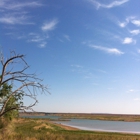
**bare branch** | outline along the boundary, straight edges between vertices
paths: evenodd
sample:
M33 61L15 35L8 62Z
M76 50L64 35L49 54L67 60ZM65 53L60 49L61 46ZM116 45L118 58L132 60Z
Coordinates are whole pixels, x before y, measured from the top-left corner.
M0 117L7 113L8 112L14 110L19 110L21 108L15 107L10 107L12 108L5 110L2 114L1 112Z
M5 74L5 72L7 65L15 59L24 57L24 55L18 55L14 56L9 59L4 63L3 67L0 81L0 86L3 80L3 78Z
M13 91L7 96L7 93L1 93L6 97L5 99L0 110L0 117L4 115L6 113L12 110L32 110L32 107L36 105L38 101L37 101L36 97L39 90L39 93L49 93L47 86L43 86L45 85L41 84L42 80L35 76L37 75L33 74L30 74L26 73L26 70L30 67L24 59L24 55L16 55L15 51L11 52L11 57L5 61L4 60L3 55L1 55L1 60L2 70L0 80L0 88L2 88L4 84L11 82L12 83L18 83L19 87L14 87L15 90ZM24 106L19 104L17 107L13 106L12 106L7 109L6 108L6 107L8 103L12 97L17 97L21 98L21 92L23 97L25 96L30 98L34 100L34 103L30 105L26 106L25 104ZM20 64L22 61L23 67L18 67L19 70L17 70L13 67L16 65L14 65L15 63ZM6 69L10 67L12 68L9 70ZM19 60L21 60L20 61L16 61Z
M5 75L10 75L21 74L25 74L23 72L30 67L28 66L24 68L20 71L10 72L13 70L9 70L11 71L5 73Z

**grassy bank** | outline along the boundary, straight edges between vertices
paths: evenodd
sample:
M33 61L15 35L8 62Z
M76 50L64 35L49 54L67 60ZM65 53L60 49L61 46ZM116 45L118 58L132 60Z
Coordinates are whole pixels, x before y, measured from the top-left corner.
M140 135L130 134L113 133L101 132L86 131L75 129L71 127L68 127L61 125L56 124L49 121L45 119L20 119L13 121L13 122L3 129L0 129L0 140L140 140Z

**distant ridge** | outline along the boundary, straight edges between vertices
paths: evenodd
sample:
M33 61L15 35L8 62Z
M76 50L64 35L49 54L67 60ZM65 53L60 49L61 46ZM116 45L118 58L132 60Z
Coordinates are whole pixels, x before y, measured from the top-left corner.
M81 115L79 114L84 115L102 115L115 116L115 115L118 116L129 116L127 115L132 116L140 116L140 114L122 114L108 113L64 113L50 112L19 112L19 116L39 116L52 115L50 114L55 115L57 115L64 114L62 115L66 114L77 115L75 114L79 115L77 114Z

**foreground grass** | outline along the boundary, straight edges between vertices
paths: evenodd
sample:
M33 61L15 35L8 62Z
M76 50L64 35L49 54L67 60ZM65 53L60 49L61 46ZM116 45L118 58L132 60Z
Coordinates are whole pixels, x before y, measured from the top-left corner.
M101 132L86 131L80 130L72 130L74 129L67 130L62 126L57 125L45 119L18 119L10 124L5 128L0 130L0 140L140 140L140 135L130 134L113 133Z

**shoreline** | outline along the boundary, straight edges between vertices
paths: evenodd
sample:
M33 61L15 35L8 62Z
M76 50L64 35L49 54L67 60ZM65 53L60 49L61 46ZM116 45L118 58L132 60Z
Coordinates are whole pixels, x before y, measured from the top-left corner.
M52 123L57 126L61 126L60 127L65 129L66 130L81 130L81 129L68 125L63 124L54 122L55 121L49 121Z
M76 126L63 124L55 123L54 124L59 126L67 130L82 130L87 131L100 132L116 133L121 134L133 134L140 135L140 132L136 132L124 131L110 130L96 129L92 129L85 127Z

